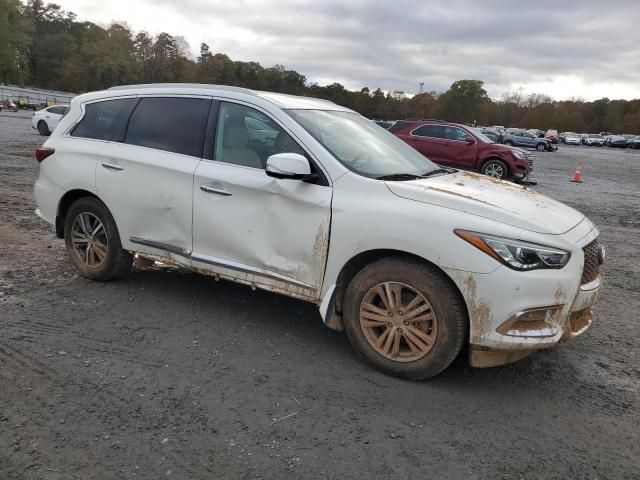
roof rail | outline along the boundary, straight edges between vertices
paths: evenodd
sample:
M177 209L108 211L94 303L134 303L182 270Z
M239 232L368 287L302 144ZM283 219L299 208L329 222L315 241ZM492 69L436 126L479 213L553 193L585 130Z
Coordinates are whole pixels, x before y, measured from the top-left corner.
M108 91L117 90L137 89L150 88L195 88L233 91L240 93L255 95L255 92L247 88L231 86L209 84L187 83L151 83L147 84L143 84L123 85L110 87Z

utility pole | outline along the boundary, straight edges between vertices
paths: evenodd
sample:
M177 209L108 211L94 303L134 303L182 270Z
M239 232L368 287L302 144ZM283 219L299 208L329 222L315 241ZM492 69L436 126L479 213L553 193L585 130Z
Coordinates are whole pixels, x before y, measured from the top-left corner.
M419 94L423 94L424 82L419 82Z

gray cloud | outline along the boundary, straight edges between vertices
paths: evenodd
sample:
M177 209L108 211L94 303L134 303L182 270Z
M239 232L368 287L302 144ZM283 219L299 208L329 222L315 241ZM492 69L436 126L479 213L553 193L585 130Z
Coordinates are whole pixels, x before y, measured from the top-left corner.
M584 87L584 91L557 91L560 96L607 96L614 98L640 94L637 76L640 71L639 34L640 2L635 0L575 1L536 0L520 2L510 0L386 1L282 0L238 1L183 0L178 3L172 0L155 0L150 8L167 10L176 17L192 23L195 27L192 32L170 31L188 39L195 50L201 40L236 59L256 60L264 65L283 64L306 75L309 80L324 82L338 81L350 88L370 87L415 92L419 81L424 81L426 90L444 91L456 79L473 78L484 80L491 95L497 96L516 85L552 85L569 77Z

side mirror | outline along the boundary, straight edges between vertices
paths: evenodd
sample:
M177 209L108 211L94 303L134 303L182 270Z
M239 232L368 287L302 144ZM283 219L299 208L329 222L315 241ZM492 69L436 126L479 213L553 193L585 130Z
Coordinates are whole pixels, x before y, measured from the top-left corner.
M280 153L269 156L266 165L266 173L268 176L280 179L307 180L313 180L317 179L317 175L312 173L309 162L304 156L296 153Z
M471 144L475 143L475 139L470 135L466 135L464 138L464 141L469 144Z

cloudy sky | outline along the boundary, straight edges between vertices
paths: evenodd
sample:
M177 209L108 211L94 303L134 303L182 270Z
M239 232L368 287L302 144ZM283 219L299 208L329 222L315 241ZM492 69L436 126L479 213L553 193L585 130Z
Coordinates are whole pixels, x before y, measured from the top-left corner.
M491 97L497 97L516 88L548 94L555 98L640 98L640 0L448 0L444 1L412 0L178 0L57 0L63 9L75 12L80 19L105 24L115 21L126 21L133 29L158 33L162 31L185 37L196 56L201 41L208 43L212 51L225 53L235 60L256 60L266 67L280 63L305 75L309 81L322 84L338 82L353 90L364 86L416 93L422 80L426 90L445 91L455 79L482 79Z

